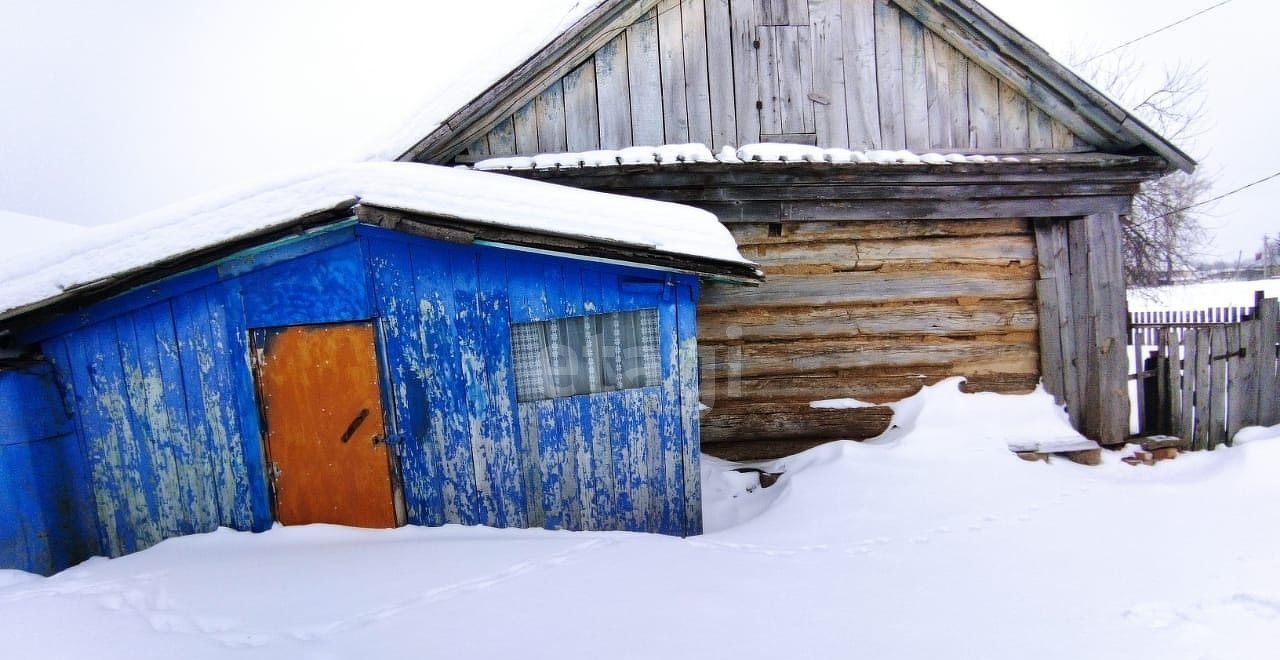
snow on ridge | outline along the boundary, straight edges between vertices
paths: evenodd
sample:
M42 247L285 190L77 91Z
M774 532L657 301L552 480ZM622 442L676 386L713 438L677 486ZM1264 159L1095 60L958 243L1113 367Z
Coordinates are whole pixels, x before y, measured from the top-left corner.
M630 147L618 150L599 150L490 158L479 161L472 166L476 169L493 171L514 170L569 169L629 165L672 165L685 163L804 162L842 164L907 165L942 165L1023 162L1019 157L932 153L918 154L904 150L880 150L858 151L840 148L822 148L806 145L779 143L750 144L740 148L725 146L715 155L702 143ZM1038 162L1034 157L1029 162Z
M600 193L483 172L413 163L367 162L322 170L232 193L209 194L111 225L85 229L74 237L28 247L20 257L0 263L0 312L24 308L55 297L72 288L288 224L299 218L359 202L407 211L555 234L611 241L667 253L738 263L750 263L738 253L735 239L713 214L683 205Z

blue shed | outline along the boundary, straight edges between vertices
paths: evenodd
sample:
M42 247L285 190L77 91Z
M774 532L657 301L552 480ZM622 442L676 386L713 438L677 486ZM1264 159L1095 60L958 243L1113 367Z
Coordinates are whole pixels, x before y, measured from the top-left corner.
M0 304L6 358L0 380L0 565L49 573L93 555L121 556L174 536L217 529L264 530L272 525L323 522L373 526L457 524L698 534L701 528L695 310L701 278L750 283L761 276L711 214L685 207L584 191L489 174L401 162L348 167L231 199L199 202L100 230L8 268Z

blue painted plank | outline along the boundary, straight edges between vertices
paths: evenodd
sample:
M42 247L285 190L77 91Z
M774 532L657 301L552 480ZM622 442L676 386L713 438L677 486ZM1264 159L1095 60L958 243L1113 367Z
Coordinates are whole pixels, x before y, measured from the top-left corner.
M364 258L358 244L348 243L261 270L240 278L240 284L243 289L245 317L250 328L362 320L372 317Z
M0 446L0 567L37 571L52 563L46 547L39 543L40 523L32 486L33 470L29 456L30 443L13 443Z
M168 303L141 309L134 314L141 352L147 356L150 365L149 377L158 381L153 392L154 398L149 401L155 426L174 464L178 491L173 500L182 509L177 533L186 534L207 531L216 528L217 520L205 517L206 510L200 505L206 498L205 483L198 471L198 453L188 419L181 364L179 359L178 336L174 323L172 306ZM143 341L144 335L150 339L150 344Z
M658 456L661 468L660 505L658 531L663 534L682 535L684 531L685 509L684 455L683 427L681 421L677 315L675 305L661 305L659 310L660 348L662 383L660 398L657 403L658 437ZM676 285L672 282L672 299Z
M233 393L229 406L222 408L229 428L233 429L232 449L239 462L234 464L236 478L236 528L241 530L264 531L272 527L273 521L267 476L265 439L260 424L249 340L250 336L245 313L247 302L242 295L244 291L237 282L228 282L211 289L211 300L217 301L212 306L214 323L224 329L224 348L220 368L220 384Z
M496 502L498 526L527 526L526 496L522 465L522 449L517 429L515 380L513 371L510 332L511 315L510 310L507 255L493 250L479 250L477 256L478 277L477 290L477 327L480 334L488 408L482 423L482 430L492 449L487 467Z
M677 351L680 387L680 405L683 443L682 447L685 509L684 522L684 535L691 536L702 534L700 459L700 408L696 334L696 304L699 291L699 282L693 278L682 278L677 287Z
M517 410L519 424L518 428L522 451L521 466L526 496L526 520L529 527L547 527L547 522L543 499L541 464L539 457L540 437L540 414L537 402L518 403Z
M155 536L146 540L148 545L181 533L183 512L180 507L177 468L167 436L168 421L161 406L160 384L153 351L145 351L146 346L155 347L148 336L141 343L134 323L134 314L117 317L114 323L126 413L132 430L136 456L133 466L137 473Z
M195 472L203 483L204 500L198 504L202 511L200 519L213 521L217 525L234 526L234 479L228 481L224 462L230 458L226 429L221 420L222 395L217 390L216 379L209 378L219 354L214 349L214 327L205 290L201 290L173 300L175 326L182 329L178 336L178 345L188 417L193 440Z
M463 250L434 243L417 243L411 253L415 296L418 301L421 324L419 341L425 348L428 396L426 400L430 417L431 438L438 443L444 475L442 494L445 522L472 525L484 523L485 517L479 509L475 464L472 458L471 429L468 423L468 409L462 393L464 388L461 351L455 320L459 303L454 294L454 257ZM459 259L465 267L470 265L469 260Z
M63 435L71 431L71 422L55 384L51 366L47 364L37 364L29 367L0 369L0 445L24 443Z
M536 411L538 434L538 459L539 471L542 477L541 490L545 518L544 526L549 529L567 529L569 517L567 509L570 487L566 482L564 466L568 459L565 439L556 408L556 400L543 400L521 404Z
M487 435L486 418L491 412L491 404L485 375L484 342L480 334L483 330L478 311L478 274L475 251L455 251L449 256L453 272L454 325L461 366L461 390L465 407L466 426L475 482L476 523L494 526L502 525L502 513L498 503L498 494L491 462L495 453L494 438Z
M447 522L444 506L442 463L440 455L441 444L432 434L431 415L436 406L429 397L430 371L421 334L421 318L414 286L413 265L407 241L368 237L369 260L390 382L390 403L395 431L399 436L393 448L399 459L408 523L420 525L441 525Z
M88 446L77 400L68 344L65 338L57 338L44 343L41 350L53 365L55 381L60 388L65 408L71 413L72 434L64 448L65 456L65 496L72 510L69 515L68 526L67 565L106 551L105 536L98 518L98 505L95 498L94 481ZM58 565L55 570L66 566Z
M627 441L630 445L633 464L629 469L634 502L637 509L634 520L645 531L659 531L662 505L665 494L666 472L663 465L659 421L663 393L660 387L652 386L627 390ZM628 286L635 283L634 278L620 278L619 285L620 308L628 311L661 307L662 288L653 286L650 280L644 287Z

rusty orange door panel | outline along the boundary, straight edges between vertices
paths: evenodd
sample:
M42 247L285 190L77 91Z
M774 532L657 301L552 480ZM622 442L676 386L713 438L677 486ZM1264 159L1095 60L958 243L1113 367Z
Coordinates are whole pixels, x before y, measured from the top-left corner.
M274 475L276 519L283 524L330 523L373 528L395 527L396 519L380 389L380 381L372 323L290 327L268 330L257 371L265 421L269 468Z

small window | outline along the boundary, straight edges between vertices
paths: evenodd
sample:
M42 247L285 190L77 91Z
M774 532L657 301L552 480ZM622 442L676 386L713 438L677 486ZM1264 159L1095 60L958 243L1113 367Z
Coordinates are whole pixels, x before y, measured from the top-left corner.
M655 308L635 311L575 317L512 325L512 344L518 402L525 402L659 385L661 381L661 359L659 353L658 313Z

